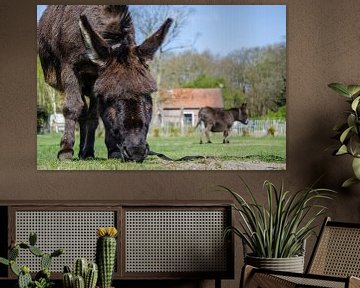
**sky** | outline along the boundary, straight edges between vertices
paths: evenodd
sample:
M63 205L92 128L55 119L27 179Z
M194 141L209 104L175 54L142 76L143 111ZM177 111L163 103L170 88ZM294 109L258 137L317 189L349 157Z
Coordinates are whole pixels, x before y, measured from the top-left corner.
M194 12L189 17L188 25L186 25L174 46L183 46L187 43L193 43L193 48L199 52L207 50L214 54L225 55L231 51L243 48L260 47L286 41L286 5L190 5ZM38 21L47 5L37 5L37 19Z

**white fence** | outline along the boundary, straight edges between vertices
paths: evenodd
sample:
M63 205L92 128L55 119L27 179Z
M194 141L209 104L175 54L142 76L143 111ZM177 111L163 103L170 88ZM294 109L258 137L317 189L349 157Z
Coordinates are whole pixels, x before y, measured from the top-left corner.
M259 137L271 134L273 132L275 136L286 135L286 121L282 120L249 120L248 126L239 122L235 122L232 127L231 134L246 135L255 136ZM182 124L181 122L169 122L163 121L162 125L159 127L152 126L150 131L152 135L170 136L187 135L195 133L199 133L200 129L203 129L204 127L197 128L195 132L195 127L191 125Z

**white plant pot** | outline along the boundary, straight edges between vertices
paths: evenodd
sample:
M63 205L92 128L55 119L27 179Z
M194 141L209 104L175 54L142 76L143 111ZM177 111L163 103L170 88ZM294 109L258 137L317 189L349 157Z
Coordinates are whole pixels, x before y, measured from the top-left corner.
M295 272L299 273L303 273L304 271L304 256L298 256L286 258L269 258L257 257L249 255L245 255L245 263L252 266L259 268L272 270L277 271Z

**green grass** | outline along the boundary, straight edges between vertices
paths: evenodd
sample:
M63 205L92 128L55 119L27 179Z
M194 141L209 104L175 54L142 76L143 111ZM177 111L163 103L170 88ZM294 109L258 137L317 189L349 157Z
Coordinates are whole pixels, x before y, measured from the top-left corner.
M286 163L286 140L284 136L270 137L272 136L258 137L246 137L233 135L229 138L230 144L222 145L222 135L219 133L212 135L211 139L214 144L199 144L199 136L158 137L160 138L148 137L148 142L150 146L151 150L164 154L171 158L176 159L190 155L200 155L213 158L217 161L261 161L275 163ZM144 163L124 163L119 160L113 159L108 160L106 147L103 138L96 139L95 148L96 160L80 160L77 158L78 152L78 137L75 146L74 160L70 161L60 161L56 158L59 146L61 135L52 134L54 135L37 135L37 166L39 170L152 170L175 169L177 164L168 165L164 165L164 161L155 156L148 156ZM203 160L196 160L195 162L203 163Z

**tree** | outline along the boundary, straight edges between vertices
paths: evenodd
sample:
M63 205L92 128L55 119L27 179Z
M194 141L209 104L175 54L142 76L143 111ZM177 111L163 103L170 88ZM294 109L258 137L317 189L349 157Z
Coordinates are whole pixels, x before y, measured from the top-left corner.
M158 87L162 87L162 77L163 73L162 60L165 54L171 51L192 47L193 43L176 43L183 29L187 24L189 16L193 13L193 10L185 6L165 5L143 5L141 6L135 6L131 11L136 31L137 42L140 43L159 28L167 18L172 18L174 21L167 35L165 40L151 65L151 69L156 76ZM157 115L159 107L159 93L155 93L153 101L153 110ZM155 118L155 124L157 124Z
M285 48L281 45L272 45L261 49L257 55L253 58L253 63L246 68L245 73L246 80L249 84L249 87L246 99L249 103L251 108L251 116L261 116L266 114L270 111L277 111L280 105L285 105L285 95L284 90L286 75L286 65Z
M61 94L46 83L44 79L43 71L41 66L39 57L37 57L37 105L43 109L49 115L61 111L62 104L63 98Z

